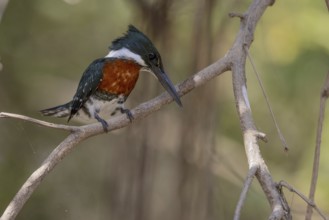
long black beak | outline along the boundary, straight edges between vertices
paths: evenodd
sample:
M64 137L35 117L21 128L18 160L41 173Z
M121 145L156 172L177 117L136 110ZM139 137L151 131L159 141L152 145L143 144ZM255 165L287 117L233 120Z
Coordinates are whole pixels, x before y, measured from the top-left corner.
M160 68L156 66L152 65L151 67L151 71L153 72L160 82L161 84L172 97L179 106L182 107L182 105L181 101L173 84L169 78L164 71Z

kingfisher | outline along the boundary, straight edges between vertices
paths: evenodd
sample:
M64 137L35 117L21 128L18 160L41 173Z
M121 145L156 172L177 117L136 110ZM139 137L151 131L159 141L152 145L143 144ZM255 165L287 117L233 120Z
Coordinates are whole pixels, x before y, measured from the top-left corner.
M94 119L101 123L104 131L108 131L108 124L104 118L109 115L114 115L119 112L127 115L131 123L134 118L129 109L125 108L124 104L129 95L134 88L138 79L140 72L151 72L181 108L182 104L176 89L164 70L160 54L148 37L132 25L129 25L126 33L122 36L114 40L109 48L109 52L105 57L94 60L83 73L74 96L72 100L65 104L42 110L41 113L45 116L64 117L68 117L68 123L74 116L85 115L89 118Z

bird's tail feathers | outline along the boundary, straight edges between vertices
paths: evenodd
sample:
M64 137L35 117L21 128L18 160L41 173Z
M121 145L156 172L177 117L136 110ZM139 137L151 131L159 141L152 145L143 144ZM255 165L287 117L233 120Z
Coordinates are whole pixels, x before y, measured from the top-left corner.
M62 117L66 117L70 115L71 109L71 102L68 102L68 103L54 107L46 109L39 111L45 116Z

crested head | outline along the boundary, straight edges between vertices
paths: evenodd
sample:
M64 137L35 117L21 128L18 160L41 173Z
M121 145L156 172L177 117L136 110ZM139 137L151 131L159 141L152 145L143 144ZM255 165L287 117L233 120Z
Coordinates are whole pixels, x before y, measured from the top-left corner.
M126 33L122 36L114 40L109 48L110 50L109 54L105 57L119 57L127 59L131 59L135 61L142 66L147 67L151 65L151 61L155 65L157 65L162 68L161 57L158 51L153 44L149 38L135 27L133 25L129 25Z
M136 46L143 50L144 49L149 49L153 47L155 49L153 45L153 44L149 38L135 27L133 25L129 25L128 28L127 32L122 36L112 41L112 45L108 48L111 50L118 50L122 48L126 48L130 49L130 48L134 49L138 49ZM147 47L145 48L143 48L139 46L137 45L142 45Z

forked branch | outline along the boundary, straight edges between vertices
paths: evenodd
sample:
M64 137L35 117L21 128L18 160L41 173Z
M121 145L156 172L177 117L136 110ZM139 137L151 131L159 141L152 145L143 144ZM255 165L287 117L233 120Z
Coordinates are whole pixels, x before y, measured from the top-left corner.
M296 194L303 200L311 207L316 210L321 217L325 220L328 220L324 214L317 206L314 202L313 200L309 199L304 195L297 190L286 182L284 181L280 181L277 186L280 190L281 191L282 191L282 187L284 187L288 189L290 191Z

